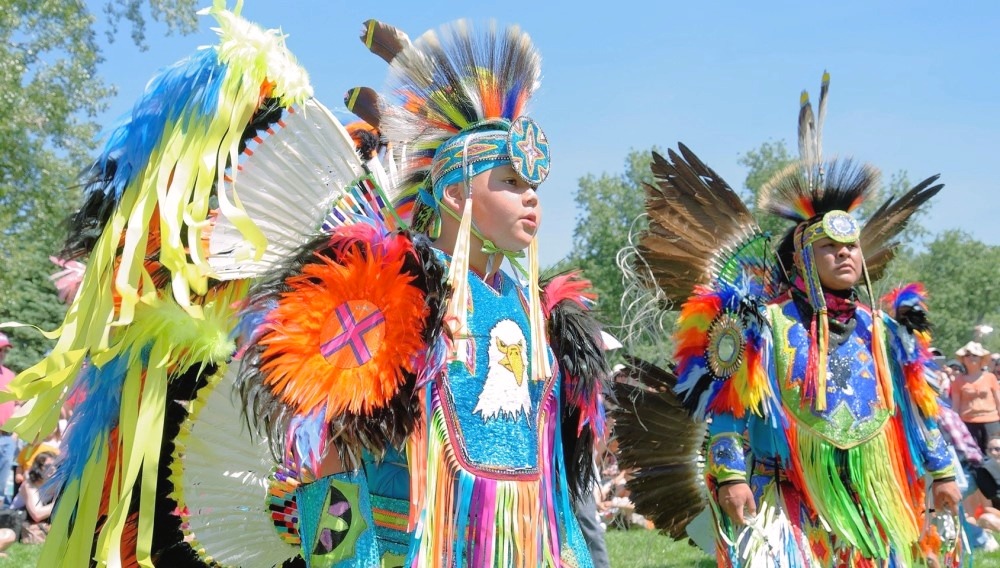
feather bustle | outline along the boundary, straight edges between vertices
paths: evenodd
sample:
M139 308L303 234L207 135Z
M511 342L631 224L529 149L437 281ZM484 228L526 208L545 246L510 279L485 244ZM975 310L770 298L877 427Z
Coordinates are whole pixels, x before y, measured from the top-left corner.
M707 431L706 424L693 422L673 391L677 379L671 372L637 358L627 357L625 375L631 383L614 382L614 390L619 406L614 410L616 436L619 441L619 466L633 471L634 477L627 482L636 511L652 521L656 528L676 539L686 538L685 526L707 506L707 497L699 465Z

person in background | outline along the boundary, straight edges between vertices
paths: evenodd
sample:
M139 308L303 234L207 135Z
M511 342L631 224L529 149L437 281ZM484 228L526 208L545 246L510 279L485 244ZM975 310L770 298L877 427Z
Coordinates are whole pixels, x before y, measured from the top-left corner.
M6 507L12 497L6 490L8 481L11 475L15 454L17 450L17 439L15 434L2 429L2 425L12 416L16 409L16 404L13 400L9 402L0 403L0 492L2 492L2 499L0 499L0 507ZM13 346L8 336L0 332L0 391L6 391L10 382L14 379L15 373L4 365L4 361Z
M980 466L973 468L973 480L978 490L973 493L967 501L967 508L974 518L976 525L992 535L1000 530L1000 437L991 437L987 443L987 456ZM995 550L1000 547L995 545L991 548Z
M19 540L23 544L44 544L50 528L50 519L55 503L53 496L44 494L43 487L46 481L51 477L55 470L57 451L43 451L34 456L25 480L21 485L12 504L12 508L24 510L27 518L21 527L20 535L16 535L10 528L0 529L0 553L14 542Z
M994 374L983 369L990 355L978 342L969 342L955 352L965 369L965 373L957 376L952 385L951 392L952 408L960 416L981 449L985 452L987 441L994 436L1000 437L1000 383Z
M946 367L935 371L928 370L928 381L937 394L939 403L938 424L942 436L952 449L960 471L956 469L956 478L964 500L966 515L961 516L962 526L972 547L990 552L996 550L1000 547L991 532L980 527L976 519L966 516L975 509L982 498L977 492L976 473L984 463L985 458L977 443L960 417L952 408L945 385L950 383L951 369Z

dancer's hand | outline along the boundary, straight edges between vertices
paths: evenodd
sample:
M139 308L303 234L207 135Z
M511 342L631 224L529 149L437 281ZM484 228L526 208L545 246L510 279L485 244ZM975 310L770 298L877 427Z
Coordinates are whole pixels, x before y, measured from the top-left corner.
M932 493L935 510L940 511L945 510L953 514L957 514L958 510L958 504L962 501L961 493L955 480L941 482L936 482L932 484Z
M756 505L754 497L749 485L746 483L734 483L721 486L717 491L717 502L726 514L734 521L740 524L745 524L746 520L744 515L756 516Z

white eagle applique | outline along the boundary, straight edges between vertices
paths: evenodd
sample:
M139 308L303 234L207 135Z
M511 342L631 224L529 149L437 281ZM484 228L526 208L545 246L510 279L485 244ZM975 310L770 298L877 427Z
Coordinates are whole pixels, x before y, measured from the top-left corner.
M528 384L527 343L523 332L517 324L510 320L502 320L496 324L490 332L488 352L489 360L487 377L474 412L480 414L485 422L497 418L502 418L516 421L522 415L526 417L531 408L531 402Z

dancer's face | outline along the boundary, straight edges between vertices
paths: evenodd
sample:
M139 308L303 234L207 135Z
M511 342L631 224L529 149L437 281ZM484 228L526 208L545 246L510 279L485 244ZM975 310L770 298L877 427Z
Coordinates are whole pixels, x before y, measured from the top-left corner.
M816 241L812 246L817 269L821 283L828 290L846 290L851 288L860 280L862 273L862 256L860 247L857 242L843 243L825 237Z
M540 227L542 210L536 190L518 176L510 165L502 165L482 173L473 178L471 185L473 198L472 211L473 221L480 232L500 249L519 252L528 246Z

